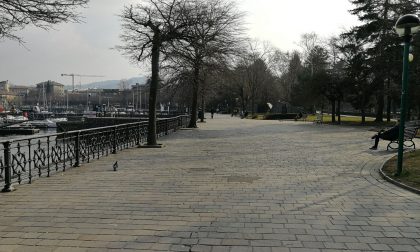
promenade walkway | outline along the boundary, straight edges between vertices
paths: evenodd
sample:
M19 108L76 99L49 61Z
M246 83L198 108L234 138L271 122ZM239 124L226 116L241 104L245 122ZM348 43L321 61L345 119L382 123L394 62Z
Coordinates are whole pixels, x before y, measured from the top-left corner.
M49 178L42 178L29 185L17 186L17 191L0 195L0 251L186 251L218 252L297 251L420 251L420 196L404 191L380 179L376 171L391 153L385 151L385 143L380 144L380 151L369 151L371 133L364 128L341 127L298 122L288 122L243 120L215 114L215 119L210 119L198 129L181 131L159 140L166 146L161 149L131 149ZM112 166L116 160L120 166L115 173Z

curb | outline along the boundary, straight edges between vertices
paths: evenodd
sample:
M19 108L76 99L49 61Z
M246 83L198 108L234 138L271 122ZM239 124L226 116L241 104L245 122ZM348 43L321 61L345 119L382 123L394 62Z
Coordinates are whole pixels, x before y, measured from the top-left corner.
M379 172L382 177L382 178L391 183L399 187L409 191L416 194L420 195L420 190L413 187L412 187L400 182L393 179L384 173L383 170L382 170L386 162L387 163L392 157L391 157L385 161L382 165L379 170Z

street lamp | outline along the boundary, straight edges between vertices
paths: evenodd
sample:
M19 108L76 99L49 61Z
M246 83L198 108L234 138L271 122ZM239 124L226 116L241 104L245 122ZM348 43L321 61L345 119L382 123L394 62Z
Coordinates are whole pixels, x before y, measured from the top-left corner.
M412 34L417 33L420 29L420 21L417 15L412 14L408 14L399 18L395 25L395 29L398 35L404 39L403 71L401 98L400 122L399 129L399 134L398 159L396 176L400 176L402 172L403 160L403 151L405 123L407 106L408 79L409 65L409 55L410 43L412 38Z

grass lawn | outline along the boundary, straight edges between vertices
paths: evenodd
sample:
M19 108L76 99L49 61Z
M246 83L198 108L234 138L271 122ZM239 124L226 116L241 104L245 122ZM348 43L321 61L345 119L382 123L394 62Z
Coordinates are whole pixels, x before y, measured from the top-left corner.
M366 117L365 120L365 124L361 124L362 120L360 116L341 116L341 123L342 125L353 126L378 126L378 130L380 129L394 126L397 123L394 121L389 122L384 121L379 123L374 121L376 119L371 117ZM246 119L264 120L267 114L256 114L253 118L250 114ZM323 123L326 124L332 124L332 116L324 113L323 118ZM316 120L317 116L313 114L309 114L306 119L306 121L310 122L314 122ZM337 122L338 116L337 118L336 116L336 124Z
M342 116L341 119L342 122L359 123L361 123L361 117L357 116ZM324 116L323 114L323 122L326 123L331 123L332 121L332 116L330 115L325 114ZM308 115L307 120L309 121L313 121L316 119L316 115ZM373 122L374 120L374 118L368 117L366 117L366 122ZM336 117L336 119L337 121L338 117Z
M341 124L346 125L350 125L357 126L362 125L361 122L362 120L360 116L341 116ZM395 125L395 122L383 122L379 123L374 121L376 119L371 117L366 117L365 120L365 124L362 126L378 126L391 127ZM324 116L323 114L323 123L330 124L332 123L332 116L330 115L325 114ZM307 120L308 121L315 121L316 117L316 115L308 115ZM336 117L336 123L338 118L339 117Z
M400 182L420 190L420 151L415 151L408 153L404 153L403 171L400 177L395 177L394 174L396 172L397 162L397 156L388 161L383 168L383 172L393 179Z

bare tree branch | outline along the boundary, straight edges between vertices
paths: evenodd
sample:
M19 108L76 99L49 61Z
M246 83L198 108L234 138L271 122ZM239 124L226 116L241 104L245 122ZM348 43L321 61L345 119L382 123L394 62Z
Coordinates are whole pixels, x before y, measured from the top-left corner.
M205 85L210 83L206 79L208 70L214 71L215 67L219 65L224 65L234 55L240 53L243 40L243 18L244 14L238 11L234 2L229 0L215 0L211 1L199 0L191 0L186 3L183 17L189 26L182 35L182 39L173 41L168 52L168 58L173 65L181 65L189 68L188 72L192 73L192 82L189 83L193 92L192 99L192 115L189 127L197 127L196 122L198 107L198 97L199 91L203 92L210 89Z
M42 29L49 29L55 24L65 22L80 22L80 13L76 12L77 7L85 7L90 0L0 0L0 39L9 39L16 40L20 42L23 42L22 38L14 33L22 29L26 26L31 24Z

